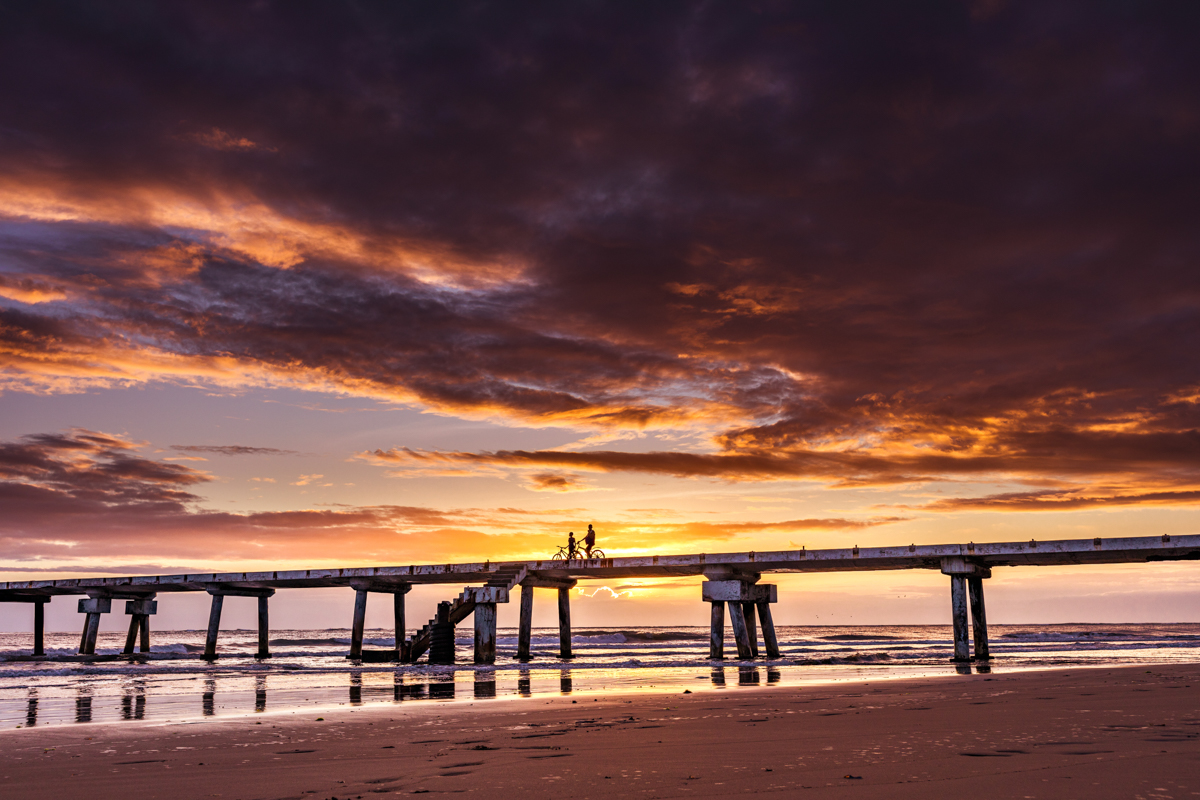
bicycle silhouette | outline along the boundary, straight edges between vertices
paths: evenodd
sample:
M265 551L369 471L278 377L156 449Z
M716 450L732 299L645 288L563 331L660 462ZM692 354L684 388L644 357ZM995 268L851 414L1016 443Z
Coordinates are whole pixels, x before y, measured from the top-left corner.
M585 562L591 560L602 559L606 557L604 553L600 548L592 548L590 560L581 548L577 548L573 550L569 550L567 546L562 546L551 558L555 561L564 561L568 563L572 561L576 561Z

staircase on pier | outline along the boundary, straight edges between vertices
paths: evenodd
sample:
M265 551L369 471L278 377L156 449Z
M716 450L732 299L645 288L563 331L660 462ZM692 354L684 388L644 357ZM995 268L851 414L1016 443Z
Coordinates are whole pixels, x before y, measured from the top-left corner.
M508 603L510 593L527 575L528 571L525 565L500 567L483 587L466 587L449 605L448 621L452 628L473 613L480 604L489 604L494 608L495 603ZM435 616L413 634L406 642L403 651L405 655L404 660L410 663L414 662L430 648L433 629L439 619Z

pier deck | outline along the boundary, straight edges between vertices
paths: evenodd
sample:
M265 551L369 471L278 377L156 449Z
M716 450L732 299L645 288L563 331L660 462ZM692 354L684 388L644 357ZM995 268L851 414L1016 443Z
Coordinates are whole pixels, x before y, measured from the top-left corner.
M214 658L224 596L249 596L259 598L260 657L267 658L268 600L278 589L348 587L356 590L350 658L363 658L362 631L368 593L392 594L397 630L394 660L409 661L428 651L435 664L454 661L453 625L474 614L477 664L495 661L496 604L508 602L510 592L521 586L519 657L527 657L533 588L557 589L562 657L571 657L569 591L578 581L639 578L702 577L702 601L712 603L712 659L722 659L727 605L740 659L757 658L759 621L767 658L779 657L770 607L777 599L776 586L758 583L764 574L936 568L950 577L955 660L969 660L968 604L973 628L975 659L989 659L983 587L993 568L1200 560L1200 535L930 545L651 556L564 561L551 560L490 562L120 577L109 576L0 582L0 602L36 603L33 655L42 655L43 604L55 596L84 595L78 610L86 615L79 653L93 654L101 614L112 612L112 600L125 600L131 622L125 652L130 654L139 639L143 653L149 649L149 617L157 612L157 594L204 591L212 596L206 657ZM418 584L469 584L456 599L439 604L438 614L406 641L404 594Z

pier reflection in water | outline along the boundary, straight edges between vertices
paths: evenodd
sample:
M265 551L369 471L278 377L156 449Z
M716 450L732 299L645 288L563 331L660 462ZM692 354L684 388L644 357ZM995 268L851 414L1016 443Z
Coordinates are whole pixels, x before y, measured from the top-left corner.
M92 721L92 716L93 710L92 705L93 699L92 694L92 690L90 686L79 686L76 698L75 721L78 723L87 723Z
M145 718L146 706L145 681L135 680L131 686L126 689L121 699L121 719L126 720L141 720Z
M474 688L474 695L475 699L490 699L497 697L497 691L496 674L495 670L480 670L475 673Z
M126 676L118 684L90 679L63 692L34 685L19 689L0 701L0 720L16 727L46 726L66 722L88 723L231 715L267 712L268 688L272 694L271 711L278 712L312 706L367 705L436 700L489 700L506 696L526 698L620 690L620 675L608 686L609 677L598 671L556 664L545 668L530 667L461 669L437 673L363 669L352 669L330 678L329 684L306 686L289 673L241 673L231 670L202 674L173 685L160 685L153 676ZM676 686L696 686L683 681L703 680L715 690L764 688L787 683L796 671L785 665L732 663L703 667L675 677ZM995 668L989 663L966 663L939 665L940 674L988 672Z

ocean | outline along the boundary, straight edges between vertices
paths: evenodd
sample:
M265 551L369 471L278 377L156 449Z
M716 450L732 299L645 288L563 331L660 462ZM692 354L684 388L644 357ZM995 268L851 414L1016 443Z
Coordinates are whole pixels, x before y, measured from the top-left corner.
M572 641L574 659L558 659L558 629L534 629L532 661L515 661L516 629L499 629L497 664L480 668L472 665L472 627L467 623L458 630L456 666L407 665L348 662L348 630L273 630L271 660L254 659L258 636L254 630L221 631L220 658L212 665L202 660L204 631L154 631L152 652L146 657L88 662L75 661L78 633L46 633L47 660L29 660L31 634L0 634L0 729L51 725L117 723L127 720L175 721L260 714L318 714L326 708L419 702L518 701L550 695L592 696L604 692L750 691L771 685L814 685L945 675L965 671L1003 671L1171 663L1200 661L1200 624L989 625L992 661L986 664L953 665L950 626L778 626L781 659L769 661L708 660L708 628L674 627L576 629ZM116 656L124 643L124 632L100 634L97 656ZM367 631L365 649L391 649L395 641L385 630ZM737 652L727 631L725 652Z

